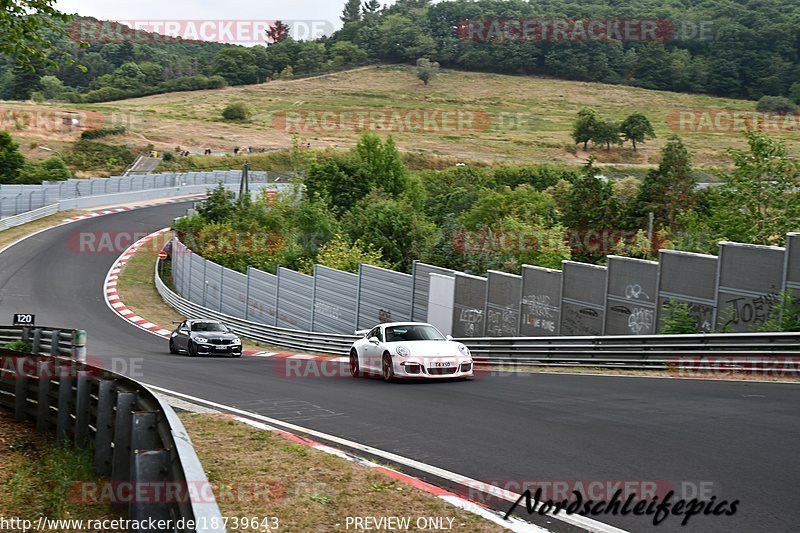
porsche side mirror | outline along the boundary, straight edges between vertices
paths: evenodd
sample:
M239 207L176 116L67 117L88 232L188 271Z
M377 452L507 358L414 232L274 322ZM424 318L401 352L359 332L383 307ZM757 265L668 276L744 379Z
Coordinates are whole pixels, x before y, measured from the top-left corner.
M369 342L372 344L378 345L380 342L378 338L376 337L372 337L368 339L368 343Z
M453 339L452 335L446 335L446 340L448 341L452 341Z

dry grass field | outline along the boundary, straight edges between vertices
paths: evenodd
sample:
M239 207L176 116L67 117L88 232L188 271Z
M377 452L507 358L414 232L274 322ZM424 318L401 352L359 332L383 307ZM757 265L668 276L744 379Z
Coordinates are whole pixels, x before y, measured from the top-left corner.
M359 136L358 113L388 113L387 118L367 122L393 128L392 134L401 150L422 155L475 161L583 163L588 155L573 144L570 135L571 125L578 110L591 105L604 117L618 121L637 111L649 116L658 136L634 151L627 144L625 149L591 149L601 162L624 165L654 165L660 148L671 133L679 133L694 155L695 165L727 165L726 148L744 146L740 128L727 128L726 114L715 131L691 131L702 115L696 113L680 127L678 114L698 111L753 112L756 102L647 90L632 87L566 81L539 77L444 71L426 88L415 76L412 68L400 66L375 66L310 78L212 90L169 94L91 105L0 103L0 115L19 109L52 113L80 110L113 118L112 123L127 125L129 134L109 141L141 146L151 143L159 150L184 149L200 153L208 147L215 152L231 152L235 146L284 150L291 147L293 132L286 129L284 117L300 117L300 121L289 119L300 141L315 149L351 146ZM51 155L39 148L40 144L61 150L77 137L77 132L60 133L33 128L16 129L11 121L5 119L2 124L31 156L44 157ZM415 112L463 114L473 118L465 123L436 121L423 130L405 121L398 130L391 118L393 112L404 121ZM254 112L249 123L226 123L221 116L222 109L231 102L245 102ZM792 152L800 148L797 129L783 125L775 135L787 141Z

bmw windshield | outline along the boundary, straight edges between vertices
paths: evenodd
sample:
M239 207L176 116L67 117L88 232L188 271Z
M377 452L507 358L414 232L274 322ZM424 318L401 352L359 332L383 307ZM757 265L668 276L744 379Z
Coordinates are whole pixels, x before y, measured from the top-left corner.
M220 323L193 323L192 326L192 332L206 332L227 333L231 331L224 325Z

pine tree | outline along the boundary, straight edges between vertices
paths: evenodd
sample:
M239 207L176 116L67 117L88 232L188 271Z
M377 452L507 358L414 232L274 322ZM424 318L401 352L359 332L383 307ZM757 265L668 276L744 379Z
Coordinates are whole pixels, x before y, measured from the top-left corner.
M355 22L359 22L361 19L361 5L360 0L347 0L344 7L342 16L340 17L341 21L345 24Z

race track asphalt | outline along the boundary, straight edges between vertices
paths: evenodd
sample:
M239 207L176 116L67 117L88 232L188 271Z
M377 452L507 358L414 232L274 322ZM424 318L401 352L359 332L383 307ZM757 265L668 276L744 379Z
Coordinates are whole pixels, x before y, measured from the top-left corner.
M121 320L104 303L102 284L111 265L122 250L103 253L82 253L76 245L80 232L136 232L146 234L166 226L189 205L171 204L85 220L43 232L0 254L0 323L10 322L14 312L34 313L38 324L88 330L90 355L143 382L336 435L481 480L497 483L517 491L520 482L581 481L653 481L679 489L686 483L712 488L717 500L740 500L735 516L694 516L685 528L675 516L654 528L651 517L598 516L593 518L631 531L742 532L786 532L800 530L800 508L795 502L800 478L800 384L787 384L536 374L483 374L468 382L386 384L379 380L342 377L301 377L288 375L286 360L248 357L236 360L172 356L167 351L166 342Z

